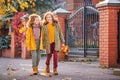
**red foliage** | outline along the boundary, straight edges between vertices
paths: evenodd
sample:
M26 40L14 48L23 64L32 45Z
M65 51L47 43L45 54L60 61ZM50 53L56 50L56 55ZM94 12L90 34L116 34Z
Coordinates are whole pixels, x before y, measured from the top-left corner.
M25 12L19 12L15 14L13 18L12 25L12 29L15 34L15 41L16 45L19 44L22 38L22 34L20 33L19 32L19 31L22 26L20 22L20 17L24 16L24 15L28 13Z

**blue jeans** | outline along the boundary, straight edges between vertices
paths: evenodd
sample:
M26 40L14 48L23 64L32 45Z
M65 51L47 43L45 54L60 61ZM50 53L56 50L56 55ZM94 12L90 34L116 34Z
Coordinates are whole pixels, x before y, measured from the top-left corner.
M36 42L36 45L37 49L36 50L32 50L31 52L32 58L32 67L37 67L39 65L40 57L41 59L41 54L43 51L39 49L39 42Z

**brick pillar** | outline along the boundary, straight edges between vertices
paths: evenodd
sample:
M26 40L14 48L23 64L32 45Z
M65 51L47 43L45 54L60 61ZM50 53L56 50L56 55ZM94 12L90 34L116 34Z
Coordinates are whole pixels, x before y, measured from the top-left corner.
M65 20L67 17L67 15L63 14L57 14L58 21L61 27L63 35L65 36Z
M65 40L65 28L66 30L65 25L65 20L68 16L70 13L69 11L59 8L60 9L58 9L52 12L55 13L58 19L58 21L61 27L64 37ZM65 55L64 54L60 54L59 52L58 57L59 62L61 60L65 60Z
M117 42L118 38L117 40L118 29L117 31L118 23L117 24L118 20L117 14L120 8L120 5L119 7L117 2L116 5L114 1L112 2L114 2L112 5L111 0L108 1L109 0L106 0L98 4L97 5L99 12L99 46L100 62L101 66L112 67L116 67L117 65L118 52L116 51L118 50L117 45L118 44ZM108 2L110 1L110 3Z
M30 51L27 51L26 45L24 40L21 44L21 50L22 48L21 57L22 59L26 59L31 58L30 53Z
M15 35L12 31L11 33L11 58L15 58L16 56L16 46L15 43L16 45L15 40Z

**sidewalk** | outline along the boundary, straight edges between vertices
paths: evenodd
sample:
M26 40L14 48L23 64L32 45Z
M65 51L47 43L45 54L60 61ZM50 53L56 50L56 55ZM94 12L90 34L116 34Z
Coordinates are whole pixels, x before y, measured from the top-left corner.
M99 68L99 62L94 62L90 63L84 62L59 62L59 67L58 69L59 75L55 76L56 75L52 75L52 77L50 78L40 75L30 76L31 70L32 72L31 63L31 59L16 59L4 58L0 58L0 80L120 80L120 76L117 76L113 75L113 69L103 69ZM39 72L42 72L45 68L45 57L42 57L39 65ZM10 66L12 68L14 68L14 70L10 70ZM51 64L51 68L52 69L52 66ZM51 62L52 64L52 59ZM53 71L51 70L51 72Z

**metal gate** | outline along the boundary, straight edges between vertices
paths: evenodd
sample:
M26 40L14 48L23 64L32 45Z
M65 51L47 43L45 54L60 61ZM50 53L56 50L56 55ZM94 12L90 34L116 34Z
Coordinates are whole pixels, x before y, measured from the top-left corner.
M120 63L120 10L118 13L118 63Z
M70 54L75 55L83 55L85 57L88 55L93 55L97 56L99 55L98 51L99 52L99 25L98 14L98 10L93 6L91 5L93 4L89 4L84 1L86 3L82 6L84 7L79 8L76 12L67 19L66 20L66 44L69 45L70 49Z

